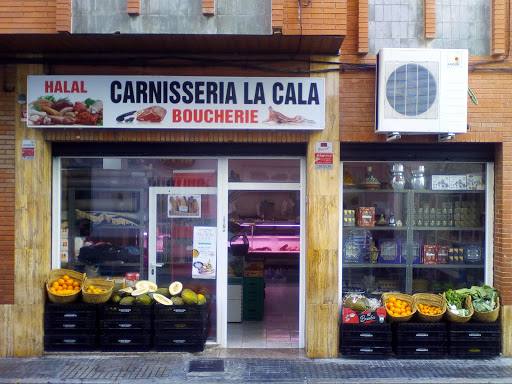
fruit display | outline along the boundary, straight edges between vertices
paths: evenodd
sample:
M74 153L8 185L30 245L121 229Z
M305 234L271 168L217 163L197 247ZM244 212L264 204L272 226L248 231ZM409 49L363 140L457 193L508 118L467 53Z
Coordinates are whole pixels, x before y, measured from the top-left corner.
M167 306L174 305L180 306L185 305L193 306L206 304L207 300L205 296L201 293L197 293L193 290L189 288L183 288L183 284L178 281L173 282L168 288L164 287L159 287L154 283L144 280L136 283L134 287L126 287L114 293L110 299L110 303L121 305L150 305L154 303Z
M67 275L63 275L63 276L56 280L51 283L49 290L53 293L60 296L73 295L81 290L81 282L77 280L74 280Z
M419 303L417 306L417 310L422 313L428 315L439 315L443 313L442 309L439 307L435 306L431 304L423 304Z
M108 290L99 288L92 286L94 285L89 285L87 288L86 293L98 294L108 292L106 291Z
M412 309L406 301L398 299L393 296L392 296L386 301L385 306L389 314L393 316L398 317L407 316L412 314Z

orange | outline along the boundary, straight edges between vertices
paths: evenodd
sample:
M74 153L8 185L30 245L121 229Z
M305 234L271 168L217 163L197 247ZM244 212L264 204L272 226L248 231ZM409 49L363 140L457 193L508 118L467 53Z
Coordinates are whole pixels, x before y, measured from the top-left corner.
M80 285L81 284L77 281L73 281L73 287L79 287Z
M61 278L62 279L58 279L59 286L60 285L64 285L65 284L65 280Z
M65 280L66 285L68 285L68 286L73 284L73 280L71 279L67 279L69 280Z
M73 290L75 291L79 291L80 289L80 287L76 286L74 286Z
M67 275L65 275L61 278L64 280L68 280L69 278L69 276Z
M396 300L396 298L394 297L390 297L388 301L392 303L394 303Z

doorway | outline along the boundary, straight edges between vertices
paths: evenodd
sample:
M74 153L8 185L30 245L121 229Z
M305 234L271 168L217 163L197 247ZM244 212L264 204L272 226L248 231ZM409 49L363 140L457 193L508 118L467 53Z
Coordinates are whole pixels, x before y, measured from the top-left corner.
M228 265L227 348L300 348L303 343L300 336L301 313L300 298L301 264L302 214L301 159L245 159L229 159L228 208Z
M249 158L203 158L196 168L174 172L172 185L149 187L148 278L158 284L177 280L206 294L208 303L208 342L216 343L223 347L234 348L302 348L304 344L304 248L305 186L305 158ZM173 203L178 199L197 202L197 210L174 208ZM210 239L205 243L198 239L209 234Z

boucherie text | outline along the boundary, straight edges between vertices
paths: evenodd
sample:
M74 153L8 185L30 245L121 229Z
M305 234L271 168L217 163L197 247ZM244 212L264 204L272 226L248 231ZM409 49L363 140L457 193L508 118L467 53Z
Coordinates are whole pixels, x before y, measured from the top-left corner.
M268 95L263 83L259 82L252 83L244 82L242 88L237 88L235 82L197 81L127 81L123 83L119 81L112 81L110 88L110 98L113 103L150 103L163 104L167 103L176 104L180 103L189 104L238 104L240 101L247 105L256 104L264 105L268 102L267 98L271 98L271 102L277 105L320 105L320 100L317 84L288 83L277 81L273 83Z

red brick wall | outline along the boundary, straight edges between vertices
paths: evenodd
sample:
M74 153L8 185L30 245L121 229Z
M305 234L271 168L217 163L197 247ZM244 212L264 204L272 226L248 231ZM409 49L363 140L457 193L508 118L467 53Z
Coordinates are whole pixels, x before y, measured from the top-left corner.
M56 33L56 0L42 0L22 1L0 0L0 33Z
M15 211L14 207L15 201L14 164L14 143L15 139L14 120L14 107L15 66L10 66L6 67L0 66L0 77L3 83L0 89L0 304L14 304L14 292L13 288L14 282L14 217Z
M308 4L308 0L301 0L300 15L300 23L299 20L299 2L296 0L283 0L283 34L290 35L295 35L299 34L308 35L344 35L347 27L347 17L346 1L332 0L311 0ZM280 7L273 8L273 12L276 12L275 18L280 17Z

